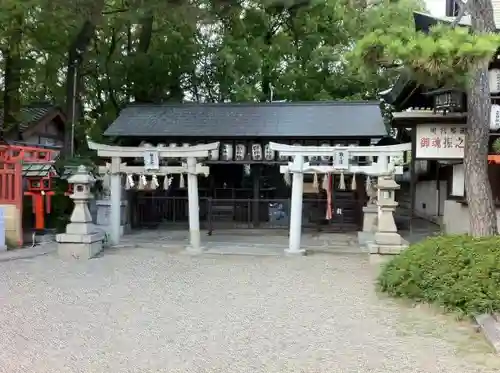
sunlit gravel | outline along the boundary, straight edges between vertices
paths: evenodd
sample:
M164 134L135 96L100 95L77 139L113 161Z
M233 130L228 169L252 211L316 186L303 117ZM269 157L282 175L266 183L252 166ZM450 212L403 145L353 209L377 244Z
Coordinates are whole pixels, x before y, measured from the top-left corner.
M377 297L373 291L373 268L363 255L342 256L321 254L297 258L221 256L217 257L194 257L152 249L124 249L108 252L100 258L79 262L63 262L54 255L0 263L0 372L90 372L94 373L151 372L277 372L331 372L430 373L436 372L465 373L496 371L471 362L456 343L431 331L434 320L430 316L414 329L403 319L408 309Z

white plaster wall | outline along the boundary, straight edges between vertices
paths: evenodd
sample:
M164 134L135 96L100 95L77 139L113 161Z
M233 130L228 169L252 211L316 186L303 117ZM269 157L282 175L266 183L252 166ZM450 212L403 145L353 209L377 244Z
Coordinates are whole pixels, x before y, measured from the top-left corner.
M492 0L492 4L493 6L495 23L497 28L500 28L500 0Z
M446 0L424 0L425 7L428 13L436 17L446 17ZM497 28L500 28L500 0L492 0L492 4L494 12L494 17Z
M429 13L430 14L436 17L445 17L446 15L446 0L426 0L424 1L426 9Z
M443 221L444 229L445 233L450 234L463 234L470 233L469 219L470 219L469 211L468 206L462 204L453 200L446 200L445 203ZM497 221L500 221L500 209L496 210L497 217ZM499 227L500 230L500 224Z
M416 185L415 192L415 210L418 215L425 217L434 217L438 216L438 202L439 204L439 210L441 216L444 210L444 206L446 198L447 182L443 180L440 183L440 193L438 193L435 179L430 181L421 181ZM438 194L440 200L438 201Z

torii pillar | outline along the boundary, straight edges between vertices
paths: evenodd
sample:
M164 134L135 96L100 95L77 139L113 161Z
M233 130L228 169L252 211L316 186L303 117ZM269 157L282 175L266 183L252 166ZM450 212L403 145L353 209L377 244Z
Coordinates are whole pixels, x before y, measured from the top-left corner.
M303 197L303 184L304 160L304 156L299 154L295 156L293 162L288 170L293 174L292 183L291 211L289 241L289 248L284 252L288 255L305 255L305 250L301 248L302 219Z

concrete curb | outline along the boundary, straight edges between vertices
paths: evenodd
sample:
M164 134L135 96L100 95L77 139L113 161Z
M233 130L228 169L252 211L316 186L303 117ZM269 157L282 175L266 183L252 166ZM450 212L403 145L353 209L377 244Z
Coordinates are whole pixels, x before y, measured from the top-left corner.
M497 354L500 354L500 323L498 319L495 315L489 314L482 314L474 316L479 328L484 335L486 339L495 350Z

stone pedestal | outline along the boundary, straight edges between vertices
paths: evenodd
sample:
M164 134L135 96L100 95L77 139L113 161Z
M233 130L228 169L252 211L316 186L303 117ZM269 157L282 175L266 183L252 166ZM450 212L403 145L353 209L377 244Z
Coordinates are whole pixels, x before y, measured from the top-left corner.
M394 211L398 204L395 200L395 190L399 189L399 185L394 180L392 176L379 176L377 185L378 193L377 199L378 213L378 223L373 242L368 243L370 254L397 254L407 247L408 243L399 235L394 219Z
M96 223L97 227L103 230L107 234L111 234L111 218L110 220L111 212L111 199L102 199L97 201L96 200L97 210L97 216ZM120 237L124 235L128 231L127 212L127 201L122 200L120 204Z
M364 247L368 245L369 242L373 242L375 233L377 231L378 211L378 206L374 204L371 204L363 207L363 227L361 232L358 232L358 241L359 245Z
M74 200L75 206L65 233L59 234L55 237L58 244L58 255L64 258L79 259L89 259L101 252L104 238L104 232L100 231L92 222L92 218L88 206L88 201L93 197L90 191L90 187L96 182L85 166L80 166L75 174L68 179L68 183L74 184L73 193L70 197Z

